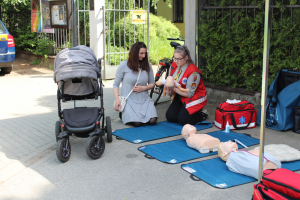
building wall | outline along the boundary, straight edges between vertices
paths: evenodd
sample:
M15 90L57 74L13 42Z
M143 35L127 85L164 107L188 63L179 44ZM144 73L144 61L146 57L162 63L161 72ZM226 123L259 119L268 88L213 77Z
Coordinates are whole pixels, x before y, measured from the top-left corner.
M161 17L165 18L173 23L173 7L171 8L168 7L166 3L162 0L159 0L157 4L157 16L163 16ZM182 23L174 23L174 24L180 31L180 36L183 37L185 36L185 17L184 18L184 22ZM183 15L185 16L185 10L184 8L184 13ZM172 0L172 4L173 6L173 2ZM183 4L185 5L185 1Z

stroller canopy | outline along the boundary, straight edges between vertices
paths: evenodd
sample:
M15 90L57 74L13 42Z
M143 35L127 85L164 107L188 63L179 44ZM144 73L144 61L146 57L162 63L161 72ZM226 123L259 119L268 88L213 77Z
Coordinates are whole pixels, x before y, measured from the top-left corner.
M81 45L74 48L68 49L69 48L64 49L58 53L55 59L54 64L54 82L57 83L62 80L77 78L91 78L97 80L101 76L101 72L98 66L97 59L92 49L83 45Z

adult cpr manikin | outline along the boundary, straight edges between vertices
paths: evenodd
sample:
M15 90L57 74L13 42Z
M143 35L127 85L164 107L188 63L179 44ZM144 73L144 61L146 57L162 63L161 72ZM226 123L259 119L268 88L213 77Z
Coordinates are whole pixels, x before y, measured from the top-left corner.
M208 153L211 151L215 152L216 151L218 150L218 145L220 142L221 141L217 138L215 138L207 134L196 134L197 131L195 127L189 124L186 124L183 128L181 133L183 137L186 141L188 146L197 150L201 153Z
M249 176L258 179L259 159L259 151L258 149L248 150L250 151L242 150L238 150L238 146L235 142L229 141L227 142L221 142L218 146L218 154L223 161L226 161L226 164L230 171L231 171ZM263 170L268 169L274 169L281 168L281 162L277 158L266 152L264 152L264 155Z

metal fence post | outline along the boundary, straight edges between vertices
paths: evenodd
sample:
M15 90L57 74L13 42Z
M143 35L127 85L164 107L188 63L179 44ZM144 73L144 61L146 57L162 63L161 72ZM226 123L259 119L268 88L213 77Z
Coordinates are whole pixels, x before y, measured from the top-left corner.
M199 28L202 24L202 20L201 22L202 17L201 17L203 9L201 8L205 6L206 2L206 0L200 0L196 2L198 2L198 13L197 11L198 15L198 24L197 22L198 26L196 28L197 33L196 31L198 37L197 40L197 58L198 60L197 64L199 69L202 69L200 68L206 65L204 60L202 59L201 58L200 54L205 51L205 49L204 47L200 45L201 31L200 33Z
M77 34L76 29L77 25L76 20L76 0L72 0L72 45L73 47L77 46Z

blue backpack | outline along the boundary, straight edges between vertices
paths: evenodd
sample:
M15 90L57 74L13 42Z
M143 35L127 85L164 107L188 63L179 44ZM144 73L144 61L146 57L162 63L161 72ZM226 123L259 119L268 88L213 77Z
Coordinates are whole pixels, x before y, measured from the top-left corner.
M297 72L285 70L280 70L277 74L269 89L267 97L266 123L266 127L269 128L280 131L285 131L294 128L294 117L293 108L300 105L300 72ZM260 109L257 118L257 124L260 125L261 121L261 111Z

